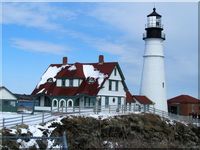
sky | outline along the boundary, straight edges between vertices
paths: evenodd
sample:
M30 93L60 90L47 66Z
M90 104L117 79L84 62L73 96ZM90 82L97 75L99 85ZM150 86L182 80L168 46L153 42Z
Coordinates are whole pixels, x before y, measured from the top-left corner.
M40 80L42 75L50 64L61 63L62 57L67 56L69 63L82 62L98 62L98 55L103 55L106 62L118 61L124 74L129 90L134 94L139 94L143 63L144 43L142 36L145 30L145 26L147 19L147 15L151 13L154 6L153 2L145 3L130 2L112 3L73 3L61 2L59 3L3 3L2 8L1 22L2 38L2 76L1 81L3 86L5 86L14 93L30 94ZM157 12L162 15L162 22L164 26L164 33L167 35L164 44L166 77L167 95L167 99L182 94L187 94L198 98L198 15L198 7L197 3L178 3L157 2L155 4Z

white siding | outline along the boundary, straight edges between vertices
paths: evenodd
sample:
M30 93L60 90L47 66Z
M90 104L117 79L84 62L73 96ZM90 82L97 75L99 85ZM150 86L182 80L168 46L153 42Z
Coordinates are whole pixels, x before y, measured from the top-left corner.
M118 96L125 97L126 95L126 93L125 93L123 85L121 81L118 82L118 91L109 91L109 80L106 80L103 86L104 88L101 89L98 94L99 96L103 95L101 96ZM115 86L114 87L115 89Z
M7 89L2 88L0 91L0 99L5 99L12 100L16 100L16 97L11 94L11 93L6 90Z
M44 106L44 101L45 97L43 96L41 96L40 99L40 106Z
M124 89L124 87L122 83L122 79L119 72L117 68L116 69L116 73L115 75L115 70L114 68L108 80L106 80L104 84L102 89L99 91L98 96L101 96L101 105L104 106L105 106L105 96L108 96L109 98L109 105L113 105L118 106L118 97L121 97L121 105L124 105L125 103L125 99L126 93ZM113 89L109 90L109 81L112 80L113 80L112 84L112 88ZM116 92L116 81L118 81L118 89ZM115 98L115 100L113 103L113 98Z
M109 79L114 80L121 80L121 77L119 72L117 68L116 69L116 75L114 74L114 70L115 70L114 68L111 74Z
M105 96L102 96L101 99L101 106L105 106Z
M62 80L61 79L57 79L56 84L57 87L61 87L62 84Z
M109 97L109 101L108 105L116 105L117 107L118 103L118 97L112 96L113 97ZM104 106L105 106L105 96L102 96L101 99L101 105ZM121 105L124 105L125 103L125 98L123 97L121 97ZM113 99L115 98L115 100L113 103Z

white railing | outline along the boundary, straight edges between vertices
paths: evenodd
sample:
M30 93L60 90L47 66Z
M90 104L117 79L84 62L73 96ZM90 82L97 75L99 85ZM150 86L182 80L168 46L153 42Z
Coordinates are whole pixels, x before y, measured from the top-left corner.
M36 124L44 123L54 119L54 115L53 117L51 113L43 112L37 114L31 115L32 114L26 115L28 114L21 114L21 116L16 117L2 118L2 121L0 123L0 128L9 127L13 127L20 124L27 124L31 125Z
M118 105L120 106L113 105L109 105L107 106L102 106L82 107L78 107L80 106L74 107L63 107L50 110L52 111L46 112L42 112L32 115L31 114L27 115L23 114L19 117L7 118L3 118L2 122L0 122L0 128L9 127L13 127L19 124L30 124L28 125L35 124L44 123L49 121L55 119L56 116L60 116L74 114L78 113L79 114L86 114L84 113L91 114L97 114L101 113L121 115L133 113L150 113L158 115L163 118L166 118L182 122L195 124L200 127L200 118L192 118L192 116L183 116L170 113L156 109L153 107L145 107L134 105Z

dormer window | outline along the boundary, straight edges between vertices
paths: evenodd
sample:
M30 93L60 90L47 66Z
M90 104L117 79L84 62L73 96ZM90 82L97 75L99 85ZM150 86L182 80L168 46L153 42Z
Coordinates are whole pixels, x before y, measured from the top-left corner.
M88 81L89 84L91 84L95 82L95 78L89 78Z
M53 82L53 78L51 78L47 79L48 84L49 83L52 83Z

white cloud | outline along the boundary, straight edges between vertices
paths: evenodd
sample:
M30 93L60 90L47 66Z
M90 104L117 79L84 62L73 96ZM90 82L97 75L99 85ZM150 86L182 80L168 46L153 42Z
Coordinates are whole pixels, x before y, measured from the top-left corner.
M38 41L23 39L12 39L11 41L11 45L16 48L21 49L26 51L37 52L48 53L55 54L59 54L57 55L63 54L67 51L69 51L69 48L68 47L57 44L55 44L43 41Z
M48 3L3 3L3 7L2 16L3 17L2 22L4 24L12 24L29 27L32 27L45 30L64 30L63 26L60 24L55 21L61 19L65 20L68 20L73 19L76 15L76 13L68 10L66 9L59 8L58 12L58 8L50 6Z

